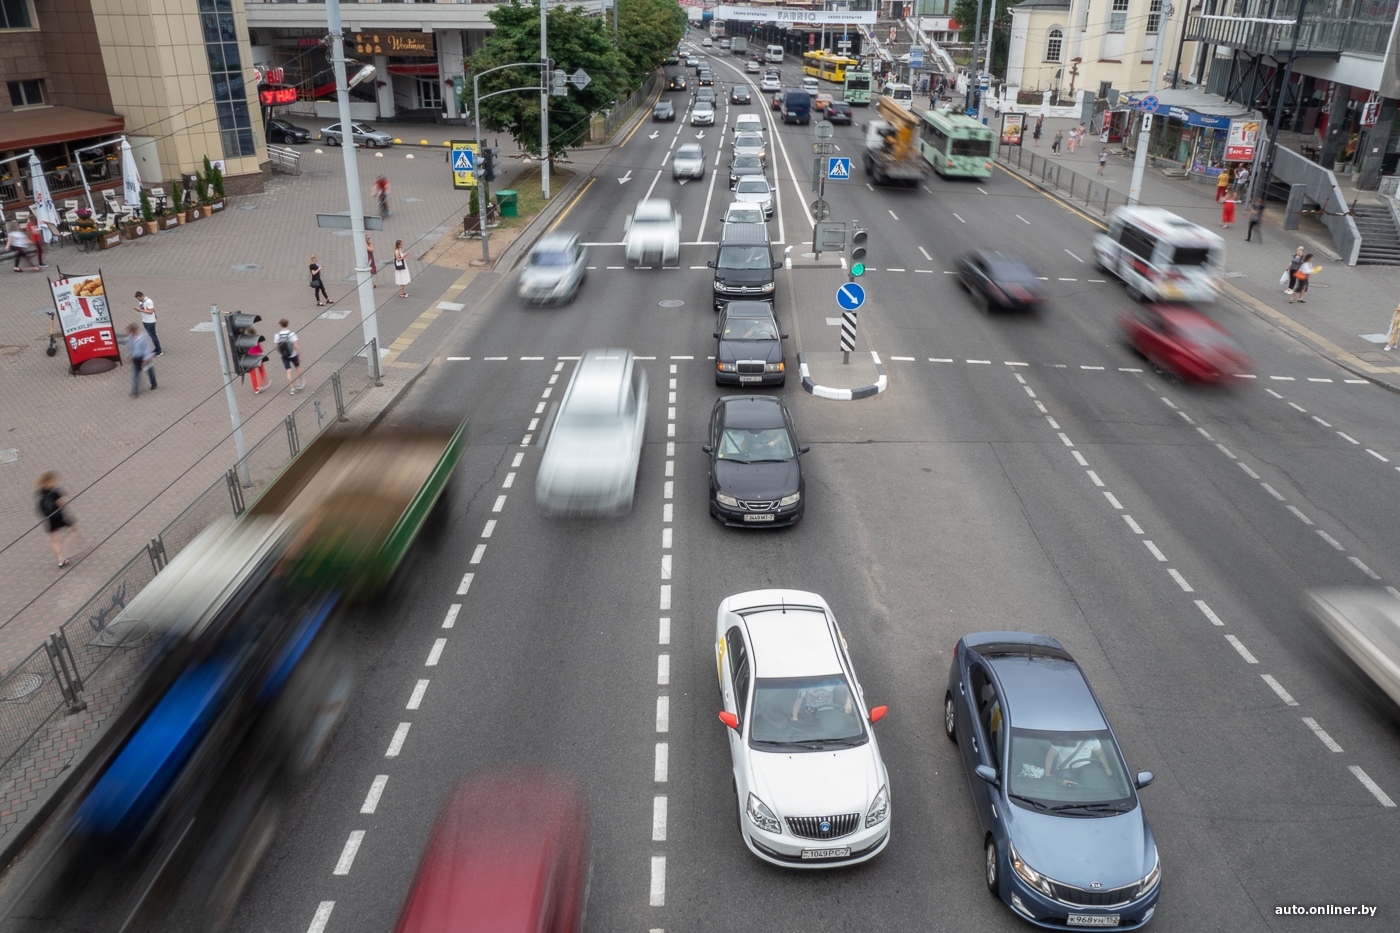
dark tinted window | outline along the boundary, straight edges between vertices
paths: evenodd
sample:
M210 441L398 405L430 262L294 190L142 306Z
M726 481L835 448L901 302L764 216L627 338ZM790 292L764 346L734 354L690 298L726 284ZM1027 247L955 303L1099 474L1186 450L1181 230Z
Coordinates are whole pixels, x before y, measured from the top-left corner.
M1157 243L1156 238L1142 230L1130 224L1125 224L1120 237L1120 244L1130 252L1145 260L1150 261L1155 251Z
M952 141L951 155L956 156L983 157L989 157L991 153L991 139L956 139Z
M1175 247L1172 258L1172 264L1179 266L1203 266L1209 263L1209 249L1194 247Z
M725 246L720 248L717 266L722 269L739 270L771 269L771 257L767 246Z

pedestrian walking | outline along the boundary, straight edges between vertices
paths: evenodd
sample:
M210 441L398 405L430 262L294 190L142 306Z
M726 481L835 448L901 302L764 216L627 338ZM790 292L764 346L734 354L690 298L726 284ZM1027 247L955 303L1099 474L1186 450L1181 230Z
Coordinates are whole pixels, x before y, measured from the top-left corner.
M1236 190L1236 201L1242 201L1246 199L1248 192L1248 184L1250 176L1250 172L1247 166L1242 166L1236 174L1235 180Z
M323 267L318 261L318 255L312 254L309 261L310 285L313 289L313 297L317 297L317 306L322 306L334 303L329 297L324 286L322 278Z
M1217 176L1215 200L1218 204L1225 195L1231 183L1231 172L1229 168L1222 166Z
M1310 277L1321 269L1312 265L1313 253L1307 253L1303 257L1298 269L1294 276L1295 285L1293 294L1289 299L1289 303L1293 303L1295 299L1300 303L1306 303L1306 299L1302 297L1308 290Z
M1062 130L1057 129L1053 138L1051 146L1052 152L1053 154L1058 156L1064 139L1064 135Z
M1290 260L1290 262L1285 274L1286 288L1284 293L1288 295L1292 295L1296 287L1296 274L1303 261L1304 253L1304 247L1299 246Z
M1262 221L1265 209L1265 203L1264 199L1260 198L1255 203L1248 223L1246 241L1251 241L1252 235L1256 227L1260 228L1261 242L1262 244Z
M132 372L132 381L131 396L136 398L139 394L141 374L144 370L148 377L150 388L154 392L158 387L153 365L155 356L154 349L149 337L133 322L126 327L128 356Z
M1078 128L1078 138L1081 145L1083 145L1088 133L1087 125L1082 121Z
M1067 135L1066 142L1068 155L1074 153L1077 140L1077 128L1071 127Z
M301 371L300 363L299 340L297 333L290 329L289 320L284 318L279 321L280 329L274 337L274 343L284 366L284 370L291 394L295 395L298 389L304 388L304 378Z
M1044 117L1042 114L1037 120L1034 126L1033 133L1034 146L1038 148L1043 130Z
M1400 305L1397 306L1393 313L1384 350L1388 352L1394 349L1400 341Z
M373 184L373 190L380 213L382 217L388 217L392 213L389 207L389 193L390 187L386 176L380 175Z
M86 547L86 540L78 528L76 522L65 510L69 500L58 482L60 477L56 471L47 471L41 475L36 483L39 513L47 522L51 545L59 567L64 568L70 565L70 560L65 555L65 543L75 533Z
M1229 195L1222 204L1222 228L1226 228L1235 221L1236 205L1236 201L1233 195Z
M44 230L42 226L35 215L32 212L25 226L25 230L35 250L38 264L40 268L47 268L48 264L44 262L43 252Z
M154 350L154 355L158 357L164 354L156 331L157 317L153 300L147 296L141 291L137 291L134 296L137 302L136 309L140 316L142 324L152 343Z
M257 364L249 372L254 394L259 394L267 386L268 378L266 371L266 354L261 340L249 350L248 355L252 357L257 357ZM257 336L256 328L248 327L244 333L253 336Z
M377 264L375 259L374 250L370 235L366 232L365 237L365 241L367 252L369 269L372 279L377 273ZM377 288L377 283L374 283L372 287Z
M403 240L397 240L395 244L394 256L395 282L400 288L399 297L409 297L406 290L410 282L410 273L407 266L407 255L403 248Z
M14 271L18 273L28 271L21 267L21 261L26 259L37 272L38 264L30 254L32 243L24 229L16 222L12 222L7 229L7 247L14 252Z
M1108 152L1107 148L1102 148L1098 158L1098 175L1102 176L1104 174L1104 170L1108 157Z

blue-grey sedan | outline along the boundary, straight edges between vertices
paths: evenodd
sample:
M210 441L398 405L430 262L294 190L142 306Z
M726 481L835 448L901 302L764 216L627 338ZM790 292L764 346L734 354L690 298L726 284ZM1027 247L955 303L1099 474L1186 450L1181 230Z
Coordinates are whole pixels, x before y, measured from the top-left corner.
M945 702L945 733L958 745L983 833L984 877L990 892L1037 926L1059 929L1081 927L1138 928L1152 918L1160 889L1160 865L1154 838L1136 792L1154 780L1150 771L1130 777L1120 748L1096 697L1074 659L1054 638L1018 632L984 632L967 635L956 644Z

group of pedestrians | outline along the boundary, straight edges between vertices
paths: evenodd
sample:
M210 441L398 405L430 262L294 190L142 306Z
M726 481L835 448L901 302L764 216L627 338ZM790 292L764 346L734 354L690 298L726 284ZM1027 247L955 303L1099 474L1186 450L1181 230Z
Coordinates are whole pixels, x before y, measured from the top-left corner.
M32 214L25 224L14 220L8 224L6 230L6 239L7 247L14 255L13 272L37 271L48 267L43 258L43 228ZM29 262L30 269L22 268L22 262Z
M406 290L411 281L411 275L408 265L408 256L402 240L396 240L394 250L395 283L399 288L399 297L410 297ZM329 305L334 303L327 293L322 276L324 268L319 262L317 254L312 254L309 261L310 285L318 307ZM378 271L373 243L370 234L366 232L365 239L367 261L373 288L378 288L377 282L372 282Z

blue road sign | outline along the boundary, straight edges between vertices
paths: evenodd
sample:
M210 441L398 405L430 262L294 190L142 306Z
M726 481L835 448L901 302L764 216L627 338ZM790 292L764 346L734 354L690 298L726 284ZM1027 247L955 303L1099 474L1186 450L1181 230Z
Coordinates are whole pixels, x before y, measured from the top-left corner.
M837 291L836 296L838 304L843 310L854 311L858 309L863 305L865 298L865 291L861 285L854 283L848 283L840 286Z
M849 180L850 176L851 162L850 158L846 157L829 157L827 179Z
M923 49L919 47L913 47L909 53L909 64L911 69L918 70L922 69L923 65Z
M1155 113L1158 109L1160 105L1159 99L1154 95L1148 95L1141 100L1141 109L1146 113Z
M458 149L455 154L453 169L455 171L472 171L474 168L474 152L469 149Z

